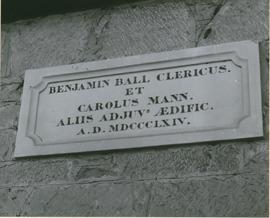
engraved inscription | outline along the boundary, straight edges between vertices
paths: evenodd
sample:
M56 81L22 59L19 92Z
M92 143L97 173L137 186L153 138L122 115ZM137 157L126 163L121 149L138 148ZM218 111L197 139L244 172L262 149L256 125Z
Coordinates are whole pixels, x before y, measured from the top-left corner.
M243 115L243 102L241 94L242 81L241 67L235 65L231 59L217 62L197 64L186 66L181 66L165 69L159 69L142 72L118 74L109 76L54 82L49 83L39 96L39 108L36 121L35 132L39 139L38 144L70 142L80 140L92 140L127 137L161 134L166 131L182 133L201 130L214 129L222 126L223 128L236 127L238 121ZM230 117L222 118L224 113L230 113Z
M258 44L250 41L242 41L203 47L100 61L59 66L40 69L27 70L25 76L17 136L14 157L106 150L177 144L258 137L263 136L261 101L260 74Z

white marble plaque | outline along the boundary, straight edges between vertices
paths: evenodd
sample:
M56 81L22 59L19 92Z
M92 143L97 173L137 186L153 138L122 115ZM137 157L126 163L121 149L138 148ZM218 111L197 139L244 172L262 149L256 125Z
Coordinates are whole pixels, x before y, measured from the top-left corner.
M259 137L263 135L262 125L261 102L260 75L258 45L250 41L239 42L175 51L128 57L116 59L31 70L26 70L15 152L15 157L91 151L189 143L216 140L223 140L254 137Z

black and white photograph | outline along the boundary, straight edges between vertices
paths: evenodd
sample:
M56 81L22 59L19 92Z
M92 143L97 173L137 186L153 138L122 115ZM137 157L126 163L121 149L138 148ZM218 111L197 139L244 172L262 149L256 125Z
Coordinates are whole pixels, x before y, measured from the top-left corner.
M269 0L73 0L1 0L1 60L0 83L0 216L46 217L269 217Z

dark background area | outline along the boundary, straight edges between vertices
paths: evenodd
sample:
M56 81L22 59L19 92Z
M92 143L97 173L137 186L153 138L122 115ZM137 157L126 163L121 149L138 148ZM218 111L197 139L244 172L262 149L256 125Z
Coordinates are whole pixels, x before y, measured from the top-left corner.
M64 13L71 12L86 10L93 8L104 8L111 7L116 5L128 3L135 2L135 0L2 0L1 23L8 23L24 19L28 19L37 17L41 17L53 14L60 14Z

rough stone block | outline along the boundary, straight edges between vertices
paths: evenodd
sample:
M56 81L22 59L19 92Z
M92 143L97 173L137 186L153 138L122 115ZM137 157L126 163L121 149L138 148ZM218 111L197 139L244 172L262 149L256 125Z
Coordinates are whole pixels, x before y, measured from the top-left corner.
M153 187L151 194L151 198L149 212L148 216L233 216L231 217L242 216L246 217L251 216L267 216L268 212L268 194L266 190L268 185L267 176L267 171L263 169L258 171L253 171L249 173L231 176L224 176L205 179L196 179L177 181L165 181L156 183Z
M9 76L10 72L10 41L9 26L5 25L2 25L1 32L1 69L0 78L3 78Z
M19 113L20 106L18 105L13 104L10 104L6 105L0 105L0 130L11 129L17 129L17 124Z
M269 157L268 159L269 150L268 143L264 140L250 140L252 141L246 143L243 147L243 171L246 172L254 171L254 172L258 171L265 170L265 173L268 169L268 165Z
M4 130L0 131L0 161L2 161L11 160L12 158L13 153L15 145L16 135L16 131L9 129L11 130Z
M142 152L137 151L137 152L122 154L117 154L115 161L119 167L122 174L128 177L137 179L148 178L178 178L188 176L192 176L209 174L230 173L239 171L241 160L241 147L236 143L222 143L220 144L188 145L180 146L182 145L174 146L168 149L164 148L159 148L148 151Z
M43 185L41 184L56 183L64 183L69 181L69 167L68 162L60 160L48 159L50 160L42 160L44 161L36 160L21 160L0 162L0 186L11 187L14 185L19 186L33 184L38 184Z
M147 3L135 5L132 7L119 7L107 12L107 23L104 28L103 33L99 38L100 43L102 44L102 48L99 53L107 58L140 54L178 49L183 48L193 47L194 43L194 20L189 12L188 8L183 1L176 2L172 0L168 2L156 3Z
M228 143L193 145L171 146L168 148L161 147L144 149L144 152L140 149L116 151L109 153L88 153L80 155L69 155L65 157L63 155L56 157L39 158L16 160L13 165L2 168L2 175L6 175L2 180L2 184L45 184L48 182L55 183L55 181L62 183L66 181L71 182L82 182L103 181L119 179L148 180L159 178L179 178L193 176L228 174L237 173L241 171L243 164L243 156L242 143ZM12 178L15 173L18 177Z
M11 60L11 66L12 76L23 75L26 69L37 68L59 65L69 64L77 62L83 62L82 58L90 58L85 56L84 49L88 39L88 31L91 26L91 23L95 15L93 10L86 13L75 13L67 15L60 15L50 16L45 18L25 21L17 22L10 25Z
M0 188L0 216L10 216L10 214L13 214L14 216L18 214L18 208L15 202L11 199L10 195L11 189L9 188Z
M15 104L19 105L23 87L23 80L19 78L11 78L13 79L6 78L2 78L0 84L0 107L6 106L10 104Z
M139 149L116 151L110 153L112 154L86 154L72 161L72 171L71 175L74 181L94 180L98 178L102 179L119 178L139 180L145 179L168 178L180 178L184 176L217 175L215 174L234 173L238 172L241 168L243 160L241 143L231 142L217 144L183 145L170 146L169 148L162 147L156 148Z
M260 59L261 77L262 97L262 104L264 127L264 134L266 138L267 139L268 139L269 127L269 40L264 40L260 42Z
M31 187L1 187L0 190L0 216L22 216L22 214L28 207L28 199L33 191L34 189Z
M0 215L46 216L134 216L265 216L268 212L268 194L266 191L268 182L266 169L253 167L265 165L266 155L256 155L253 161L245 166L245 173L234 175L204 176L179 179L161 179L146 181L119 180L98 182L94 182L87 184L48 185L21 187L0 188Z
M223 1L223 4L217 12L207 27L205 28L201 38L200 37L199 45L217 44L219 43L236 41L247 40L251 40L260 41L268 38L268 0L262 0L258 1L256 0L230 0L226 1Z
M110 154L96 154L92 153L92 154L88 153L90 154L80 155L73 155L73 159L71 161L71 178L75 181L79 181L100 180L104 180L120 178L119 175L118 169L115 165L113 161L113 156Z
M0 199L0 215L8 215L39 216L145 216L149 199L148 188L148 184L140 183L110 182L108 183L86 184L76 184L63 186L51 185L29 188L0 189L1 196ZM22 195L18 195L19 191L24 193ZM16 199L11 200L15 195Z

